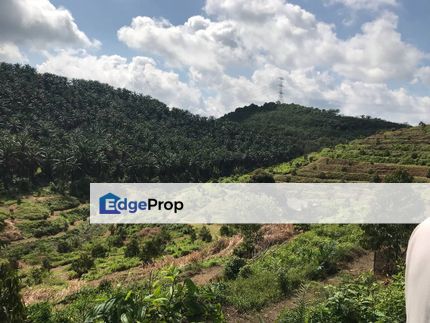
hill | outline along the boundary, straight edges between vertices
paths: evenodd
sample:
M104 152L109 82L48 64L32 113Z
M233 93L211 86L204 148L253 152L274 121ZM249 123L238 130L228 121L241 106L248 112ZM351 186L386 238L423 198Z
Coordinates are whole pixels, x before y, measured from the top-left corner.
M246 107L219 119L201 117L176 108L169 108L158 100L96 82L79 80L71 80L50 74L39 74L31 67L0 63L0 177L3 189L21 191L53 183L59 192L69 191L76 196L87 196L89 182L198 182L229 175L291 159L312 151L384 130L401 128L401 125L376 119L344 117L333 111L325 111L293 105L266 104L261 107ZM259 110L244 120L243 112Z
M333 148L325 148L318 152L308 154L292 160L256 171L256 173L263 172L273 176L277 182L374 182L383 181L384 177L400 169L407 171L413 177L415 182L430 182L430 126L423 125L421 126L402 129L375 134L366 138L354 140L347 144L340 144ZM223 181L251 181L253 173L244 175L224 178Z
M367 116L355 117L343 116L339 114L339 110L329 109L305 108L296 104L285 104L267 103L261 106L252 105L237 109L233 112L227 114L220 119L236 122L250 130L260 130L267 134L272 133L281 133L285 136L291 138L300 138L300 140L305 142L303 154L317 151L322 147L330 147L335 145L334 138L341 137L345 143L357 138L373 134L388 126L388 124L383 120L371 118ZM389 125L395 129L399 128L396 124Z

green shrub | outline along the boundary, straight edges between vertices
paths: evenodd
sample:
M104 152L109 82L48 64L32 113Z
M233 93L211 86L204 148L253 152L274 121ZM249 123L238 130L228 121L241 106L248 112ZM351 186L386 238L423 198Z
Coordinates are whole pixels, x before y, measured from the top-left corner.
M402 169L399 169L394 172L393 173L386 176L385 175L384 182L389 183L412 183L414 180L413 176L410 175L406 170Z
M253 273L251 267L247 265L246 265L241 268L240 268L239 272L239 276L243 278L249 278Z
M91 256L94 258L103 258L107 256L107 253L108 251L106 247L100 244L97 244L93 246L91 250Z
M73 261L72 260L71 267L70 267L77 275L79 277L86 273L94 266L94 262L93 258L89 255L85 253L83 253L78 258Z
M252 175L251 174L250 182L255 183L275 183L275 181L273 175L262 169L256 169L258 170L254 171Z
M0 258L0 322L25 322L25 308L20 295L20 281L16 270L11 267L9 263L5 260Z
M27 317L30 322L38 323L47 322L45 323L52 322L52 306L47 302L40 302L42 303L37 303L30 305L27 309Z
M179 281L179 270L174 268L170 268L165 271L161 272L157 280L148 282L144 290L117 291L102 303L97 305L87 314L86 321L91 322L99 321L106 322L223 322L223 316L221 307L216 301L216 295L210 288L198 287L189 279L186 279L182 282Z
M20 219L33 220L40 220L47 219L50 215L50 211L48 207L42 203L33 201L26 200L19 204L18 204L13 214L16 218Z
M61 211L77 207L80 204L78 199L68 196L57 196L59 197L54 197L47 200L44 203L48 206L49 210L54 211Z
M233 250L233 254L238 257L243 258L251 258L253 255L255 249L255 245L250 240L246 240L242 242Z
M233 236L234 232L234 230L231 226L227 225L222 225L220 228L220 234L221 236L225 236L229 237Z
M128 244L127 244L124 255L126 256L124 257L135 257L139 256L140 252L139 244L137 239L136 238L132 238Z
M30 237L33 236L37 238L44 236L54 235L63 231L66 231L68 227L68 224L66 220L62 218L58 218L53 220L22 220L17 223L17 226L26 237Z
M404 277L402 273L401 275L394 276L394 280L387 286L383 283L378 283L372 276L364 275L352 281L346 281L338 286L330 286L325 287L326 293L323 298L315 301L315 304L299 305L292 309L288 309L281 313L278 321L282 323L325 322L387 322L400 323L406 321L404 294Z
M44 221L40 223L41 225L35 230L34 230L33 234L35 237L39 237L53 235L63 231L67 231L68 227L68 223L65 219L61 218L60 218L50 221Z
M235 279L238 275L241 268L246 265L246 260L242 258L236 257L234 257L228 261L225 266L224 271L224 277L227 279Z
M118 234L113 234L115 235L111 235L108 239L108 242L109 246L116 247L122 247L124 243L124 237L122 235Z
M303 280L303 276L300 275L293 271L287 272L282 271L278 273L277 280L278 285L279 289L283 295L288 296L286 295L291 295L294 290L300 285Z
M60 240L58 243L57 247L57 251L60 253L67 253L71 251L72 251L72 247L69 242L68 242L64 240Z
M145 241L140 252L139 256L141 260L145 263L149 263L153 261L153 259L161 255L164 251L166 247L167 242L169 242L171 238L167 232L162 230L161 233L149 240Z
M212 240L212 236L210 232L206 226L203 226L200 230L199 235L199 237L202 241L207 242L211 242Z

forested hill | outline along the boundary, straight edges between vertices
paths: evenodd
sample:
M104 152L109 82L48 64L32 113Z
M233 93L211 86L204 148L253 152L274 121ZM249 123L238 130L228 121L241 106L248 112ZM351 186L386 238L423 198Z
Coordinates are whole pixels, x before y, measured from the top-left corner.
M373 119L365 119L340 116L333 112L301 107L271 104L247 107L219 119L201 117L179 109L170 109L164 104L152 98L92 81L72 80L50 74L39 74L31 67L0 63L0 173L3 189L28 189L35 185L44 185L51 182L60 190L71 190L75 195L85 194L89 187L88 182L105 182L127 181L131 182L164 181L203 181L291 159L309 151L343 142L382 130L398 128L402 125Z
M306 142L304 153L314 152L318 150L322 147L329 147L334 145L333 139L339 136L341 141L348 141L366 135L374 134L380 130L390 128L394 129L399 128L398 124L388 122L384 120L373 118L367 116L355 117L343 116L339 115L339 110L332 109L328 110L304 107L296 104L284 104L266 103L264 106L258 106L253 104L242 108L238 108L233 112L226 114L222 119L240 123L244 127L250 129L258 129L264 132L283 132L286 136L299 137Z

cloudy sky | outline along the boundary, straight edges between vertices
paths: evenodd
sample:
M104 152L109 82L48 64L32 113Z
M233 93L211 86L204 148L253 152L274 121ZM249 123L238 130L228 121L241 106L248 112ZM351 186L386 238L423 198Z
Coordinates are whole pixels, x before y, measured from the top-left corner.
M285 101L324 108L338 108L346 115L368 115L414 124L422 120L430 123L430 44L428 40L430 1L424 0L130 0L0 0L0 61L26 63L34 66L41 72L49 72L73 78L93 79L153 96L172 106L183 108L199 114L219 116L243 105L277 100L278 77L284 77Z

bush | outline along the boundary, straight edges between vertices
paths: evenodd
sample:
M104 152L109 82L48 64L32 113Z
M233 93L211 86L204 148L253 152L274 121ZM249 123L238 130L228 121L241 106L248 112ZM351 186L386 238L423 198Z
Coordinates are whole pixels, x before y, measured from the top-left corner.
M27 279L27 284L30 285L37 285L42 283L44 278L46 277L47 271L46 269L39 267L41 268L35 267L37 268L32 268Z
M273 175L262 169L257 169L251 176L250 182L253 183L275 183L275 181Z
M124 243L124 238L123 236L118 234L113 234L115 235L111 235L108 239L108 244L113 247L122 247Z
M60 211L70 209L79 206L79 200L73 197L68 196L68 197L64 196L60 196L58 197L50 198L45 202L48 207L51 211Z
M76 271L77 276L80 277L84 274L88 272L94 265L94 261L92 257L86 253L82 254L81 254L79 258L71 262L71 268L75 273Z
M277 280L278 285L279 289L284 296L292 295L290 294L300 285L303 280L301 276L297 274L293 271L291 271L288 273L282 271L278 273Z
M100 244L95 244L97 245L94 245L91 251L91 256L94 258L102 258L106 257L107 253L107 248Z
M211 242L212 240L212 236L210 232L206 226L203 226L200 231L199 233L199 237L202 241L207 242Z
M225 236L230 237L234 235L234 231L232 227L227 225L222 225L220 228L220 234L221 236Z
M393 173L388 175L384 178L384 182L389 183L412 183L414 180L413 176L410 175L407 171L403 169L398 169L400 170L397 170Z
M42 268L48 271L52 268L50 260L47 258L43 258L42 263Z
M157 280L148 282L145 289L134 291L116 291L115 294L104 302L94 307L88 314L86 318L86 322L220 322L224 321L221 307L217 302L216 295L210 288L200 287L196 286L190 279L186 279L182 282L179 281L179 270L174 268L170 268L165 271L161 272Z
M72 247L71 246L68 242L64 240L60 240L58 243L57 247L57 251L60 253L67 253L72 251Z
M25 322L25 308L20 295L20 283L17 271L12 268L6 260L0 259L0 322Z
M253 242L249 240L246 240L241 243L233 250L233 254L238 257L243 258L251 258L253 255L255 248L255 246Z
M139 256L140 250L138 241L136 238L132 238L128 244L127 245L125 251L125 257L131 258L129 257L135 257Z
M246 265L241 268L240 268L239 272L239 276L243 278L249 278L252 274L252 270L250 266Z
M372 276L364 275L352 281L346 281L338 286L326 286L326 297L312 305L303 306L300 304L295 308L284 311L280 316L278 321L284 323L321 322L394 322L398 323L402 322L406 322L406 317L404 301L404 275L399 275L395 276L393 281L387 287L382 283L377 283Z
M36 303L32 305L30 305L27 309L27 317L30 322L40 323L45 322L52 322L52 306L47 302L43 302L39 303Z
M246 260L242 258L236 257L234 257L228 261L225 266L224 271L224 275L226 279L236 279L238 275L241 268L246 265Z
M157 235L157 236L150 240L145 241L140 252L139 258L145 263L150 263L154 260L153 259L161 255L163 252L166 246L166 242L163 236L161 235Z
M68 223L65 219L61 218L51 221L44 221L43 225L42 225L36 229L33 233L35 237L39 237L53 235L63 231L66 231L68 227Z

